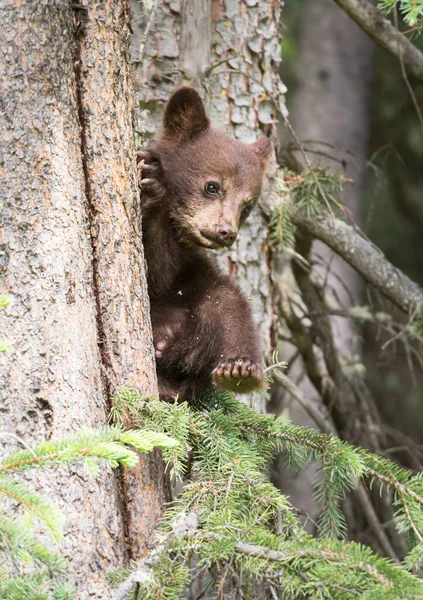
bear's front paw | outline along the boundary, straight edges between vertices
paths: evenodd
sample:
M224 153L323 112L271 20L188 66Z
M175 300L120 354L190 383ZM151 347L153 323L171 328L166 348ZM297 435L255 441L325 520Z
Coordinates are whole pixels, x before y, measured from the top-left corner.
M245 357L238 357L231 359L222 359L215 368L212 373L213 380L215 384L219 389L223 389L239 393L247 393L259 388L266 388L267 386L263 378L263 373L261 367L255 362Z
M166 187L164 181L164 175L160 160L151 150L137 151L137 172L138 184L142 187L142 192L155 199L162 199L166 194Z

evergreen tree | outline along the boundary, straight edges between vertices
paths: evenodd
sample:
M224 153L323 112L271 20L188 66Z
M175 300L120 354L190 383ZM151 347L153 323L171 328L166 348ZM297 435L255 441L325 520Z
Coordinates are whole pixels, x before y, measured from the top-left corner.
M304 598L345 600L359 596L368 599L417 599L423 597L423 582L410 572L420 564L423 548L423 479L381 457L350 445L336 437L293 425L285 420L262 414L245 406L229 394L213 391L203 394L195 410L184 403L166 404L156 401L146 401L130 390L122 390L115 400L113 418L118 422L128 418L140 426L175 437L180 445L163 449L163 455L172 478L185 478L186 486L167 511L154 550L130 572L114 573L109 577L115 585L123 578L114 600L136 597L134 590L141 590L147 599L164 598L174 600L183 598L188 585L201 575L206 597L256 598L260 589L261 597L288 600ZM397 528L407 536L410 552L403 566L380 557L364 546L346 542L345 522L340 503L350 490L358 486L372 486L377 484L382 492L389 490L393 495ZM318 461L322 474L315 486L316 497L322 508L318 540L306 534L289 502L269 481L269 469L274 452L283 452L287 463L300 471L308 460Z

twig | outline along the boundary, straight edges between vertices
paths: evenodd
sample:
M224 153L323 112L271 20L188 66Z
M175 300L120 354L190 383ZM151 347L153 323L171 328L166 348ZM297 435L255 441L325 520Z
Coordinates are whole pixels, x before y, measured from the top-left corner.
M372 3L367 0L334 0L374 41L386 50L398 58L401 56L405 67L413 77L423 82L423 54L386 19L382 13Z
M345 559L347 556L341 553L337 553L332 551L318 550L311 550L307 549L294 551L288 554L277 550L273 550L247 543L239 542L235 547L235 551L247 555L265 559L270 561L286 563L294 562L299 558L312 556L322 558L331 561ZM359 560L354 566L360 570L366 572L377 580L385 585L391 586L390 582L378 571L374 567Z
M341 424L344 420L342 416L340 393L329 374L324 371L317 358L313 344L311 333L304 325L300 319L291 308L291 303L283 290L282 295L279 305L279 310L294 338L296 347L300 351L307 374L310 381L320 395L324 404L331 412L335 425L338 429L342 429Z
M383 551L386 555L397 563L401 564L390 542L388 537L383 529L372 504L365 490L358 485L354 490L354 494L359 502L369 526L375 535Z
M301 390L295 383L283 374L275 372L275 375L280 383L302 407L308 413L318 426L323 433L335 433L333 426L330 423L314 405L306 399Z
M36 455L32 448L20 437L12 433L3 431L0 431L0 438L3 437L9 437L13 438L21 444L28 450L32 453L35 458L37 456Z
M407 322L394 336L389 339L382 345L381 350L382 351L383 351L391 344L407 333L407 329L411 324L416 316L418 312L418 309L414 309L409 318Z
M221 65L227 63L237 57L233 49L232 51L233 53L229 56L212 64L212 65L205 70L204 74L204 78L205 78L209 77L212 71Z
M137 65L142 65L144 58L145 49L148 36L152 27L153 26L157 10L159 4L159 0L154 0L152 8L149 17L140 46L138 59L136 62Z
M360 230L354 228L339 219L332 220L323 215L308 217L305 211L300 210L293 213L291 217L292 222L326 244L354 268L363 278L397 306L407 313L423 306L423 290L398 269L391 264L379 251L360 234Z
M420 26L416 26L404 31L400 31L401 35L405 35L413 32L414 31L419 30L423 28L423 25L418 25Z
M317 188L319 192L327 207L330 214L333 219L335 218L329 201L319 181L309 160L307 155L301 142L297 136L290 122L287 117L283 116L284 122L298 146L300 150L306 164L315 182Z

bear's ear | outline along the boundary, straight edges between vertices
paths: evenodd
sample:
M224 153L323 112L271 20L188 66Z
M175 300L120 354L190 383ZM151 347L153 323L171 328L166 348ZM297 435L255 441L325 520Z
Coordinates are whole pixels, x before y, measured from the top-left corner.
M270 141L267 137L262 137L256 142L252 144L252 147L263 163L266 163L272 149L272 145Z
M171 96L165 108L163 120L163 125L165 134L172 137L185 138L191 138L204 131L209 127L210 123L206 115L203 103L198 93L192 88L185 86L176 90Z

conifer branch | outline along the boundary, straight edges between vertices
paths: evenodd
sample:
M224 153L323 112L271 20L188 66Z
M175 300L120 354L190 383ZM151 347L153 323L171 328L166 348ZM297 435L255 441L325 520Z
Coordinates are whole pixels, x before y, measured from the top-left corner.
M171 449L177 446L178 442L164 433L142 429L124 431L119 425L98 430L84 430L79 436L64 440L43 442L33 449L27 448L6 457L0 462L0 497L5 499L5 510L9 510L14 519L0 515L0 598L7 600L70 600L75 597L76 593L73 587L62 581L65 564L56 550L52 549L34 534L30 521L16 517L14 510L17 506L38 518L47 528L56 544L61 540L62 515L53 506L40 495L14 479L22 472L37 468L56 467L69 463L84 462L93 473L98 472L98 461L102 460L111 467L136 465L139 459L137 452L149 452L155 447ZM22 572L20 577L12 576L18 570Z
M422 481L386 459L349 445L334 436L296 426L268 415L263 415L243 405L229 394L210 390L197 399L199 411L184 403L172 405L144 400L131 390L122 390L115 403L135 424L173 434L192 457L188 484L167 511L156 546L150 555L136 566L133 574L125 572L113 600L121 600L135 582L140 585L146 600L165 596L173 600L181 599L192 576L188 567L193 556L199 573L214 573L218 594L226 588L225 579L232 580L240 595L258 582L274 590L273 597L286 600L298 597L328 598L345 600L363 594L374 600L399 597L410 600L423 594L423 584L403 568L374 555L368 548L331 539L316 540L305 534L287 501L267 479L267 469L274 452L282 452L296 469L302 469L309 458L321 463L325 481L315 490L324 507L323 531L341 535L344 527L338 501L356 485L358 479L366 477L370 484L381 475L383 485L394 491L398 523L404 533L423 531L423 515L420 503ZM187 459L171 451L164 451L165 460L176 475L185 471ZM410 559L410 565L416 564L422 554L417 550Z
M421 82L423 82L423 55L405 36L401 34L369 0L334 0L375 42L397 58L401 58L406 69L411 75Z

